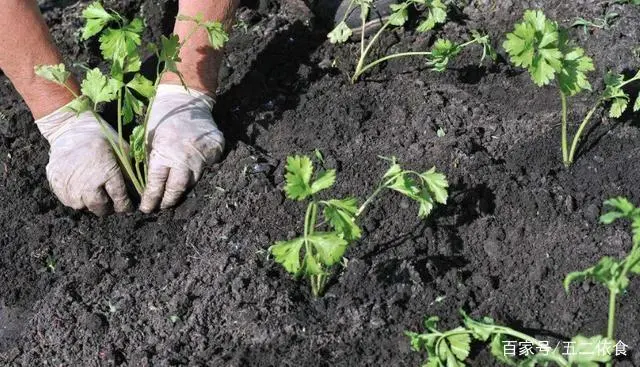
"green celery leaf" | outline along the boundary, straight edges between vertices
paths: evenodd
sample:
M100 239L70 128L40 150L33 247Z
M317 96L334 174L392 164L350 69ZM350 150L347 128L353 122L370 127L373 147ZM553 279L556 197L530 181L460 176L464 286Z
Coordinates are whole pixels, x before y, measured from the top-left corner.
M406 2L398 4L390 4L390 9L391 7L392 12L388 20L389 24L396 26L403 26L409 18L408 9L409 3Z
M468 356L470 351L470 346L471 340L469 334L466 333L462 334L458 334L452 335L447 337L447 342L449 343L451 352L455 355L456 359L461 362L465 360ZM465 328L457 328L451 331L453 332L458 331L463 331Z
M310 184L311 177L313 173L313 166L309 157L305 156L289 156L287 160L285 179L286 180L285 191L288 198L295 200L303 200L312 194L312 190Z
M527 68L534 83L540 86L548 84L562 68L563 53L558 48L558 40L560 36L557 23L548 20L542 11L538 10L526 10L523 17L524 21L515 25L513 32L507 34L507 40L502 44L509 55L512 62L517 66L521 66Z
M177 63L181 61L179 57L179 47L180 43L179 39L177 35L172 34L168 38L163 35L161 38L161 45L160 52L159 61L164 63L164 67L171 72L178 73Z
M134 128L130 137L130 151L132 156L137 164L143 162L145 157L146 153L144 138L144 127L141 125L139 125Z
M335 183L336 175L335 169L331 169L322 172L317 176L316 180L312 183L311 188L311 193L313 194L331 187Z
M447 66L451 59L458 55L462 49L459 45L449 40L445 39L438 39L434 44L431 51L431 55L429 60L429 64L433 66L433 70L436 71L441 72L445 71Z
M558 84L562 91L567 95L571 96L576 94L583 90L592 90L591 85L585 73L595 70L592 59L584 54L584 50L580 48L574 48L570 50L563 50L567 47L561 45L564 55L562 62L562 68L558 76ZM566 40L566 35L561 38Z
M446 204L447 199L448 195L447 189L449 185L445 175L441 173L437 172L435 166L429 170L421 174L420 176L428 186L429 190L433 197L435 201L441 204Z
M323 265L330 266L339 262L345 253L348 242L339 236L339 234L335 232L316 232L306 238L313 246L316 251L318 258Z
M104 75L101 72L97 67L88 71L84 80L81 85L81 92L93 102L94 107L101 102L109 102L115 100L121 83L114 79L109 79Z
M466 328L471 331L475 339L479 340L484 341L488 340L492 333L494 323L492 319L488 318L485 318L481 321L475 320L463 311L461 310L460 312L463 317L463 321Z
M279 263L290 273L297 276L301 270L300 252L304 242L304 238L296 238L289 241L279 241L269 248L269 252L274 256L275 261Z
M221 49L229 39L228 34L225 32L223 24L217 21L213 21L211 22L207 22L203 24L207 32L208 37L210 45L215 49Z
M600 363L608 363L612 358L610 354L600 353L602 348L597 348L607 341L607 344L612 346L616 343L600 335L597 335L589 338L579 335L571 339L573 349L571 353L568 353L568 361L571 366L590 367L596 367L600 366Z
M78 115L84 112L91 110L91 103L89 99L85 96L79 96L66 105L65 108L66 110L74 113Z
M67 81L71 74L68 70L67 72L65 65L63 63L56 65L39 65L34 67L34 71L36 75L40 77L60 85L65 85L66 81Z
M618 118L622 116L628 105L628 99L624 98L613 98L612 101L611 106L609 110L609 117L614 118Z
M102 54L105 59L110 61L119 62L124 65L123 69L129 72L134 70L139 67L140 60L137 47L141 45L141 34L145 25L141 19L137 18L122 28L109 28L105 30L99 40Z
M418 32L424 32L428 31L432 29L438 24L445 23L447 17L446 6L441 0L426 0L425 3L427 7L427 17L422 21L420 23L417 29Z
M86 20L81 39L86 40L102 31L109 22L116 20L114 16L103 8L99 1L95 1L88 6L82 13L82 17Z
M337 232L347 241L352 241L361 238L361 231L355 222L355 214L357 210L357 201L353 198L346 198L348 199L323 201L322 203L325 204L324 213L325 220L329 222L335 230Z
M134 78L126 84L127 87L133 89L141 95L146 98L150 98L155 94L155 89L153 83L148 79L142 75L138 73L139 74L135 74Z
M344 43L352 36L353 32L346 23L347 22L341 21L330 33L329 31L328 36L330 43L334 44L339 43Z
M135 115L142 115L144 111L144 103L135 97L128 88L124 91L123 111L124 123L127 124L133 121Z
M308 253L306 253L303 262L303 268L302 272L306 275L319 275L324 273L321 266L318 262L315 257Z

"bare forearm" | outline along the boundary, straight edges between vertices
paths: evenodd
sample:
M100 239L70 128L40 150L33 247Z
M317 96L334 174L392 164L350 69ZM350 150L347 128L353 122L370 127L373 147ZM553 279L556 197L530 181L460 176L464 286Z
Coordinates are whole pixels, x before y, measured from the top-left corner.
M204 30L198 30L189 40L182 49L180 55L182 61L178 66L179 71L183 74L185 82L189 87L206 92L213 96L217 87L218 72L222 59L222 50L212 50L209 44L207 35ZM179 0L179 14L190 16L202 14L207 21L219 21L225 24L227 31L231 26L234 12L240 0ZM185 39L194 27L193 23L185 21L176 21L174 31L181 39ZM163 82L178 84L180 80L176 75L169 73L164 76Z
M17 90L22 96L36 119L42 117L70 101L73 97L67 90L36 76L34 70L35 65L57 64L63 62L59 52L53 43L47 27L39 11L36 0L3 0L3 8L0 12L0 68L9 78Z

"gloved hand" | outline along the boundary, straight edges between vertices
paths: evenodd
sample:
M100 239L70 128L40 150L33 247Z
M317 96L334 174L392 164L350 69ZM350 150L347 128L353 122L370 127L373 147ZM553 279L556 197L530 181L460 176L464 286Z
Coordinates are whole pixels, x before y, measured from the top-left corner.
M224 138L212 118L213 99L201 92L192 89L186 90L182 85L160 84L149 117L146 141L150 152L147 185L141 201L140 210L147 213L156 209L159 204L162 209L174 206L188 189L192 187L200 178L206 165L219 161L224 148Z
M115 155L101 128L100 123L91 112L85 112L76 117L75 113L66 111L64 107L36 121L35 121L40 131L50 144L50 151L49 162L46 168L47 178L54 193L63 204L78 210L86 208L99 216L108 214L114 210L118 212L130 211L133 207L127 195L126 186ZM117 133L109 126L105 124L109 132L113 137L117 137Z

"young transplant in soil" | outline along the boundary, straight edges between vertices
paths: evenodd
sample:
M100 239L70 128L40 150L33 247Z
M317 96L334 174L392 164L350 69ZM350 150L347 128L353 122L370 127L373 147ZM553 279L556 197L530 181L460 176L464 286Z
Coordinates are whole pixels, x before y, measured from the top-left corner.
M309 278L313 295L318 296L322 295L329 275L330 267L340 262L349 244L361 238L361 230L355 221L382 191L389 189L396 191L419 203L418 217L425 218L429 215L436 203L445 204L448 196L447 190L448 182L443 174L436 172L435 167L423 173L403 169L394 158L388 159L391 165L372 194L359 206L356 198L318 200L316 195L335 184L336 174L334 169L323 170L314 176L314 166L309 156L290 156L287 160L285 177L286 181L285 192L288 199L301 201L309 200L306 211L302 236L290 240L277 242L268 249L273 258L296 278L303 276ZM318 223L318 210L322 208L323 222ZM322 226L328 227L327 231L315 231Z
M574 162L576 151L582 135L592 116L603 103L610 101L609 116L615 118L620 117L627 108L630 98L622 88L632 82L640 79L640 73L625 81L623 75L609 73L605 77L606 88L603 94L588 112L574 135L570 148L568 144L567 98L575 95L585 90L593 90L585 73L595 70L591 57L586 56L582 48L572 46L569 41L567 30L561 27L557 23L546 18L541 10L528 10L524 12L523 22L516 24L513 32L508 34L503 46L509 55L511 60L515 65L526 68L535 84L540 87L550 84L556 77L562 106L561 115L561 146L564 166L568 167ZM640 99L636 99L632 109L636 111L640 109Z
M64 64L36 66L35 71L37 75L67 88L76 98L66 108L76 113L91 111L101 123L104 133L126 174L133 184L138 193L142 193L146 183L148 156L146 137L148 120L157 88L164 74L171 72L181 76L176 65L181 61L179 56L181 48L198 29L206 30L211 46L215 49L220 49L228 39L222 24L215 21L205 21L201 15L190 17L178 15L177 19L192 22L194 26L190 34L181 41L177 35L162 36L159 45L152 43L146 45L146 49L157 56L156 81L152 82L140 73L142 52L141 47L141 35L144 29L144 22L140 17L129 21L113 10L103 8L99 1L95 1L82 12L85 24L81 38L85 40L100 34L99 41L103 59L111 64L110 71L106 76L99 68L87 69L85 78L81 84L81 95L77 95L68 83L71 73L66 69ZM117 139L108 134L105 123L97 114L98 104L113 101L117 102ZM135 120L139 123L133 129L130 139L130 150L127 146L124 135L124 126Z
M464 326L443 332L436 330L437 317L431 317L425 320L426 333L405 332L410 338L413 349L417 351L426 350L428 354L427 366L433 367L446 366L464 366L464 361L470 353L471 337L484 342L491 339L491 352L501 362L511 366L535 366L547 362L560 366L598 366L598 363L606 363L608 367L613 365L612 352L616 345L614 341L615 333L617 297L625 292L629 285L629 274L640 274L640 210L624 198L613 198L604 203L612 209L600 217L601 223L609 224L618 219L629 219L632 223L632 248L626 258L619 260L604 256L594 267L568 274L564 281L564 287L567 293L572 282L588 279L601 283L609 289L608 322L606 336L598 335L592 337L576 336L568 343L573 349L573 353L561 353L550 345L548 341L541 341L534 337L504 326L496 325L492 319L486 317L480 320L474 320L462 311ZM522 341L538 351L518 360L513 359L514 355L505 353L507 344Z
M385 56L374 61L366 63L373 46L386 29L393 26L398 27L402 26L409 20L409 9L413 8L423 11L426 15L417 27L417 31L424 32L431 30L437 25L446 21L447 13L447 6L440 0L405 0L404 2L390 5L392 13L375 35L365 44L365 32L361 32L360 47L360 55L351 82L356 82L362 74L379 64L395 58L410 56L425 56L428 64L434 71L444 71L450 60L456 56L466 47L476 44L483 46L483 52L480 63L488 56L495 60L496 54L487 35L483 35L476 31L472 31L470 40L460 44L444 39L438 39L430 51L401 52ZM372 0L352 0L345 14L344 19L327 35L331 43L344 43L354 34L346 22L346 18L356 7L360 7L360 16L363 30L372 6Z

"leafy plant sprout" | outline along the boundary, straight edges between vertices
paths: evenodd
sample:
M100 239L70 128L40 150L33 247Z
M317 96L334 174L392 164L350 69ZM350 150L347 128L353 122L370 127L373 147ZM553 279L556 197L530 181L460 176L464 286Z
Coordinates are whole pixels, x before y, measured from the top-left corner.
M388 19L366 44L365 39L365 32L361 32L360 45L360 55L354 72L351 79L354 83L366 72L379 64L395 58L414 56L421 56L426 57L428 65L435 71L444 71L450 60L456 56L465 48L477 43L483 47L483 52L480 63L488 56L495 60L496 54L487 35L483 35L476 31L472 31L470 40L460 44L444 39L438 39L430 51L421 51L403 52L385 56L374 61L366 63L373 46L386 29L393 26L402 26L409 20L409 9L413 7L426 12L426 16L421 21L417 28L417 32L425 32L431 30L437 25L446 21L447 13L447 6L440 0L405 0L404 2L390 5L392 12ZM360 7L360 16L363 30L372 6L372 0L351 0L343 19L328 35L331 43L344 43L354 34L346 22L346 18L356 7Z
M470 317L464 311L460 311L463 318L463 326L445 331L441 331L437 329L438 316L432 316L424 320L425 333L408 332L404 332L410 339L411 346L414 351L426 351L428 355L427 363L423 366L434 367L465 367L464 361L470 354L472 339L482 342L489 341L491 354L500 362L510 366L548 366L549 361L561 367L582 366L596 367L599 363L606 363L611 361L611 355L606 353L579 353L585 351L593 350L595 345L607 344L613 346L613 341L598 335L591 337L579 335L570 339L575 352L565 356L546 342L508 327L496 324L493 319L487 317L477 320ZM504 353L504 342L509 340L504 337L512 338L530 343L534 347L541 351L527 356L517 361Z
M305 277L310 280L312 293L317 297L323 294L332 266L340 263L349 244L361 238L361 230L356 221L369 205L387 188L401 193L419 204L418 217L426 218L436 204L445 204L448 196L447 191L448 183L444 175L435 171L435 167L423 173L402 169L394 158L383 158L390 162L390 166L377 187L369 197L358 207L358 200L352 197L337 199L320 200L316 195L335 184L336 174L334 169L322 169L315 176L313 161L307 156L289 156L287 160L285 179L285 192L288 199L300 201L309 200L305 215L302 236L286 241L278 241L269 248L269 253L290 273L296 278ZM314 154L323 167L324 158L317 149ZM318 223L318 213L321 209L324 222ZM317 231L322 227L326 227L325 231Z
M626 219L632 222L632 248L627 257L621 260L617 260L610 257L604 257L594 266L584 270L570 273L565 279L564 283L564 287L568 294L571 283L586 279L590 279L602 284L609 289L608 323L607 328L607 338L613 339L615 330L617 297L625 292L629 285L629 274L640 274L640 209L636 207L625 198L619 197L605 201L605 205L613 209L600 217L600 221L604 224L610 224L619 219Z
M582 27L584 34L587 34L590 28L593 28L606 30L610 28L620 16L618 13L610 12L605 14L602 18L594 18L593 20L589 20L582 17L578 17L571 25L571 27Z
M516 24L513 32L508 34L503 46L509 55L512 63L527 69L534 83L540 87L550 84L556 77L561 101L561 146L564 166L568 167L574 162L577 149L582 135L596 110L604 103L611 102L608 115L613 118L619 118L627 108L630 98L622 88L640 78L640 73L625 81L623 75L610 73L605 76L605 90L594 106L590 109L578 127L569 147L567 112L567 98L586 90L591 92L592 88L585 73L595 70L591 57L585 56L584 49L570 45L566 29L559 27L557 23L546 18L543 12L539 10L525 10L523 22ZM636 99L632 109L636 111L640 109L640 100Z
M609 210L599 218L602 224L610 224L622 218L631 221L632 247L626 258L619 260L609 257L604 257L595 265L584 270L569 273L563 283L565 291L569 293L570 285L574 282L590 279L603 285L609 289L608 316L606 336L598 335L591 337L577 336L571 339L576 352L565 356L536 338L507 327L496 325L492 319L486 317L480 320L474 320L461 310L464 326L443 332L436 330L437 317L433 316L426 319L424 325L426 333L405 332L411 341L412 348L417 351L427 350L428 356L428 367L464 366L464 360L469 356L471 338L485 342L491 339L490 345L492 354L501 362L511 366L534 366L538 363L551 362L559 366L596 366L600 363L605 363L609 367L613 365L612 353L587 353L597 345L609 346L607 352L614 347L617 297L627 290L630 282L629 275L640 274L640 208L636 207L625 198L619 197L604 201ZM537 353L517 362L505 355L503 345L505 336L528 342L547 353Z
M104 8L99 1L94 1L81 13L86 22L80 38L84 41L99 34L100 49L104 60L111 63L110 73L105 76L99 68L88 69L85 78L81 83L81 94L77 94L69 84L71 73L67 71L64 64L35 66L35 73L39 76L66 88L75 98L66 108L78 114L89 110L98 120L105 136L128 177L139 194L145 190L148 161L147 143L145 139L150 111L159 84L164 74L169 72L177 74L184 85L184 81L177 67L180 60L180 50L198 30L204 29L207 33L211 47L219 50L229 38L220 22L204 20L202 15L191 16L177 15L178 20L191 22L195 25L188 35L181 41L177 35L162 36L159 45L152 43L146 45L146 49L157 56L156 79L153 83L140 73L141 61L141 35L144 29L144 22L140 17L129 21L113 10ZM99 103L117 101L117 138L109 134L108 125L100 119L97 111ZM130 139L130 150L126 147L123 127L135 120L139 123L133 129Z

